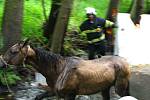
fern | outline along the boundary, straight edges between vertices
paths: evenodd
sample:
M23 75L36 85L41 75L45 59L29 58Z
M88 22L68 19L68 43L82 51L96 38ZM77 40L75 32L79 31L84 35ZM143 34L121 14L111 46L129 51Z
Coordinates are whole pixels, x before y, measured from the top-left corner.
M2 69L0 69L0 83L2 83L2 85L8 85L6 84L10 85L14 85L19 81L22 79L15 73L14 72L11 68L6 69L8 70L5 69L5 71Z

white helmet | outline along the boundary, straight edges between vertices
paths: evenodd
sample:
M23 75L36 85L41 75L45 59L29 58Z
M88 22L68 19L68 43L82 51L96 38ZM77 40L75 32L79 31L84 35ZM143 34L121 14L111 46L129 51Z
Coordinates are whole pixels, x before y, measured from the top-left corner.
M86 13L87 14L92 14L96 15L96 12L95 8L91 7L87 7L86 9L85 7Z

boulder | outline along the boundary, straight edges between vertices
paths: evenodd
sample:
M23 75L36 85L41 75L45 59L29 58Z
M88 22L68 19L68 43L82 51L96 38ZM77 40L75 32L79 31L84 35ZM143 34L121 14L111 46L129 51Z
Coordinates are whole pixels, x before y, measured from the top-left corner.
M131 68L132 72L130 82L130 94L140 100L150 100L150 65L144 65L146 66L137 67L133 67Z

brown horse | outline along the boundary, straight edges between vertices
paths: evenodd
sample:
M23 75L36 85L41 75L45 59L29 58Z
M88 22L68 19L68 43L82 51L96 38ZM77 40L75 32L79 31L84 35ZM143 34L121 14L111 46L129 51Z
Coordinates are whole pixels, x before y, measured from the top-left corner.
M117 93L121 96L129 95L129 86L130 70L129 65L125 59L121 57L117 56L105 56L99 59L91 60L86 60L76 57L63 57L57 54L52 53L44 50L42 49L32 47L26 42L22 42L14 45L9 49L7 51L3 56L3 59L9 64L18 65L24 63L32 65L35 68L42 74L46 77L47 82L51 92L51 96L55 95L58 97L64 98L66 100L75 100L76 95L83 95L93 94L101 91L102 92L103 100L110 100L110 98L109 91L111 86L115 86L116 93Z

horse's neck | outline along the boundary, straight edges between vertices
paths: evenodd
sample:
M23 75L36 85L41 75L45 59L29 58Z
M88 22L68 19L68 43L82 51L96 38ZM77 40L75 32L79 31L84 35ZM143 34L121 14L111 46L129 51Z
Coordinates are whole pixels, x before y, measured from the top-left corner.
M65 61L63 57L55 55L56 54L51 54L47 55L41 56L39 58L39 55L35 55L34 57L30 57L27 59L27 63L34 67L38 72L42 73L45 77L49 77L53 79L54 77L57 78L58 76L62 71L64 69Z

